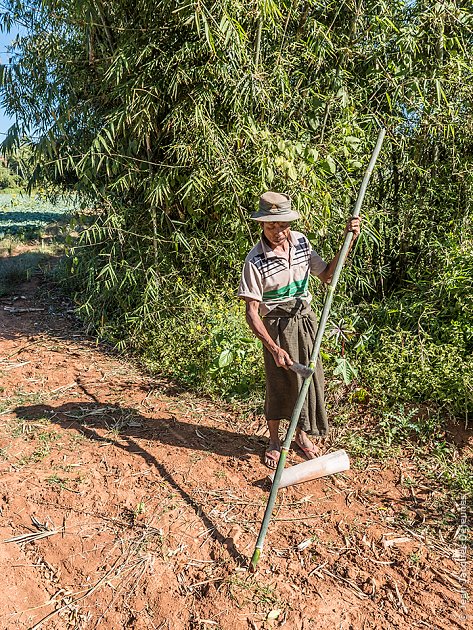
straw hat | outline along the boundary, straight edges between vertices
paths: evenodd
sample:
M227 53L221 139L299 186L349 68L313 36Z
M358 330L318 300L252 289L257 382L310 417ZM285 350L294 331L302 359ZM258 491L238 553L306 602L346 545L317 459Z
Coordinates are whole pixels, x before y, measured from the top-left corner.
M291 209L291 199L287 194L283 194L270 191L266 191L259 199L259 210L251 214L251 218L258 221L279 222L290 222L298 219L300 215L295 211Z

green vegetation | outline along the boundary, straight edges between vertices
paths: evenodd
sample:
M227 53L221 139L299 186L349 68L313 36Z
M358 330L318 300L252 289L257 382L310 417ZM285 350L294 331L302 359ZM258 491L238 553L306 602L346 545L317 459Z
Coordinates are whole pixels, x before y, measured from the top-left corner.
M213 299L209 296L196 296L192 303L183 307L181 313L175 313L176 319L165 317L161 319L159 327L146 333L141 340L137 340L138 345L149 343L150 347L145 356L149 367L158 371L164 371L187 385L218 395L224 393L230 398L248 395L256 390L260 392L263 381L263 368L260 344L250 333L244 320L244 308L230 295L223 297L219 291ZM119 347L127 347L122 341L118 341Z
M391 410L377 413L375 425L372 418L367 423L361 422L356 409L351 408L351 414L356 420L339 418L336 422L339 433L335 446L346 449L353 458L354 465L364 470L369 460L387 461L393 458L399 459L407 456L415 465L413 470L418 482L422 479L433 489L438 489L439 493L448 497L448 501L467 495L473 497L473 468L467 451L463 453L455 444L447 429L444 415L438 410L433 411L427 407L422 409L396 404ZM411 484L415 486L417 482L406 475L403 483L407 485Z
M11 172L9 168L0 165L0 190L11 190L16 191L20 190L19 185L22 179Z
M15 195L26 193L30 179L32 174L29 168L32 156L32 144L26 140L24 142L20 142L15 148L9 151L7 157L3 159L0 165L0 196L4 193L9 193Z
M84 228L65 268L69 289L74 292L84 317L122 348L139 352L151 366L205 391L229 397L253 394L261 375L260 349L248 334L241 307L235 297L242 260L258 234L247 218L262 190L269 188L289 192L302 215L298 228L308 233L316 249L328 259L337 248L380 124L389 131L366 202L363 234L344 273L324 351L327 376L343 384L355 380L369 398L390 407L396 402L425 403L463 417L473 409L472 375L473 165L473 14L470 2L335 2L239 1L156 3L143 0L131 8L127 2L6 2L5 26L14 14L27 28L11 51L14 63L4 70L3 101L19 122L3 145L14 152L30 133L31 151L23 161L31 186L44 185L51 195L63 190L79 193L84 205L94 204L94 218L77 216ZM316 309L322 303L323 289L314 285Z
M0 239L8 237L14 237L21 240L30 240L40 237L42 233L49 231L57 232L64 223L74 206L73 202L65 200L52 202L38 194L32 195L25 193L0 193Z

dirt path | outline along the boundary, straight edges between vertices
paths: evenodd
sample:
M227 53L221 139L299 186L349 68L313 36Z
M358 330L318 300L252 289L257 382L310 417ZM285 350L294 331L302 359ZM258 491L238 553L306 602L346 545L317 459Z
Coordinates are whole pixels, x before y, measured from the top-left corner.
M259 419L249 422L208 401L179 391L168 381L152 379L97 344L80 330L67 303L34 280L0 302L0 568L3 586L0 607L1 629L59 629L254 629L285 627L289 629L468 628L459 577L458 545L421 535L397 524L401 510L409 516L429 494L428 486L414 492L401 482L410 462L403 461L318 480L281 491L257 575L250 575L245 568L254 546L267 497L266 472L259 457L263 446Z

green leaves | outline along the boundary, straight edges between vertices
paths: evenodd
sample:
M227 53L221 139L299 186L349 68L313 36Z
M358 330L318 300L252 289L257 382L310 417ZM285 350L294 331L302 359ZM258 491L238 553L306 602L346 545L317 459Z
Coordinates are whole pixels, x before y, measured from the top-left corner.
M343 357L338 357L334 360L336 361L336 366L333 372L333 376L341 375L343 378L345 384L348 385L356 378L358 377L358 373L356 368L349 362L347 358Z
M218 367L220 368L224 368L228 366L233 362L234 356L233 351L229 348L225 348L221 353L218 358Z
M327 172L333 174L335 174L337 169L336 164L333 158L329 155L321 162L321 167Z
M2 98L8 113L19 120L2 147L10 153L27 135L33 143L22 165L32 185L46 185L49 191L76 191L88 211L74 268L84 312L138 345L155 333L169 366L189 342L183 333L173 356L155 329L157 321L166 319L172 336L172 317L190 326L178 309L197 309L196 297L208 292L222 299L219 309L231 309L243 258L258 234L248 217L264 187L288 192L302 217L296 227L310 234L315 249L329 261L337 249L346 218L352 209L379 125L387 126L388 138L368 193L362 234L341 278L340 293L360 308L368 304L365 326L352 341L369 364L359 366L360 379L377 360L369 358L374 336L403 307L401 319L420 343L431 337L440 344L447 338L461 357L471 350L464 340L469 334L462 312L468 311L468 268L455 255L460 242L464 261L471 251L473 169L471 160L473 96L472 81L471 8L416 2L364 3L361 13L354 4L337 2L279 3L268 0L250 6L241 0L181 4L144 1L134 7L120 0L99 5L89 0L80 3L7 1L3 21L7 27L12 15L30 26L10 52L13 62L3 68ZM213 324L205 331L203 364L187 368L196 378L211 379L224 389L246 374L253 348L230 323L219 342ZM348 382L357 376L348 362L340 361L335 376ZM315 304L322 298L314 284ZM382 307L395 294L388 311Z

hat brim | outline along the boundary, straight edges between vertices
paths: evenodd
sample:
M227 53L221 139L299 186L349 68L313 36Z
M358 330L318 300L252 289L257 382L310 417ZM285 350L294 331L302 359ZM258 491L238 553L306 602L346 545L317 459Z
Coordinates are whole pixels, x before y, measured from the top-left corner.
M292 210L287 212L277 213L272 213L263 210L259 210L251 214L251 219L262 222L289 222L294 221L300 218L300 216L298 212Z

